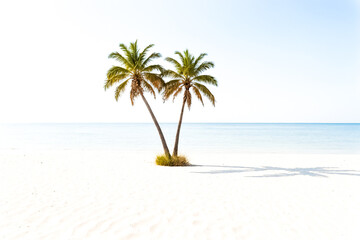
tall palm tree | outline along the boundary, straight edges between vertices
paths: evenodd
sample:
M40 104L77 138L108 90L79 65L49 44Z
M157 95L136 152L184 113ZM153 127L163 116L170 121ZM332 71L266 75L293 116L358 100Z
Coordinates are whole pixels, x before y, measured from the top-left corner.
M121 66L114 66L109 69L107 73L107 78L104 86L105 90L117 83L121 83L116 87L115 94L115 98L117 102L119 97L124 92L127 85L131 84L130 95L131 104L134 105L134 99L140 95L146 106L151 116L160 136L164 151L166 156L170 157L170 153L166 141L156 118L151 108L144 95L145 90L151 94L156 98L153 86L159 91L164 87L164 82L160 74L154 73L155 70L162 71L163 69L161 66L156 64L150 65L151 61L157 58L161 57L160 53L152 53L147 57L147 53L154 45L152 44L148 46L142 51L138 48L137 41L133 43L130 43L129 47L123 44L119 45L123 53L123 55L118 52L112 52L109 57L120 62Z
M166 60L174 65L176 71L170 70L164 70L164 76L168 76L174 79L166 83L164 92L163 93L163 99L166 100L173 94L173 101L184 89L183 101L177 130L176 135L174 148L173 152L173 156L178 156L178 149L180 130L182 122L183 115L185 103L187 103L189 111L192 103L192 97L190 89L192 90L195 95L200 101L204 106L203 99L203 95L209 99L211 103L215 106L215 98L206 86L203 85L203 83L217 86L217 80L213 76L209 75L203 75L202 73L207 70L214 67L214 63L207 61L202 62L202 59L208 54L202 53L196 58L190 54L188 50L184 50L183 54L177 51L174 53L180 57L180 62L173 58L167 57Z

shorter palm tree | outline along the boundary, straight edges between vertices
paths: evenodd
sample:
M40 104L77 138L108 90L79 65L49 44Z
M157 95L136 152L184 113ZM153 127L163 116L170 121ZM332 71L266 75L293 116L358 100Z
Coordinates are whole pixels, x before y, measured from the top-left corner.
M217 80L213 76L207 75L203 75L202 73L207 70L214 67L214 63L207 61L202 62L202 59L208 54L202 53L196 58L190 54L188 50L184 50L183 54L177 51L174 53L179 56L181 62L179 62L173 58L167 57L166 60L174 65L176 71L170 70L164 70L164 75L172 78L173 79L166 83L164 92L163 93L163 99L166 100L171 96L173 96L173 101L184 89L183 101L175 141L173 156L178 156L178 148L180 132L185 104L187 103L189 110L190 110L192 102L191 90L204 106L203 99L203 95L209 99L211 103L215 106L215 98L208 88L203 83L217 86Z
M149 45L141 52L137 45L137 40L128 47L120 43L120 47L123 52L124 56L117 52L114 52L109 55L109 58L112 58L120 62L122 66L114 66L109 69L107 73L107 78L104 85L105 91L116 83L120 83L115 90L115 98L117 102L119 97L124 92L127 85L131 82L130 97L132 105L134 105L134 101L137 96L141 96L151 116L160 136L164 151L166 156L171 157L165 138L154 114L144 95L144 91L150 92L155 97L155 92L153 88L154 86L159 92L164 86L164 82L160 74L154 73L154 70L163 71L161 66L156 64L150 65L150 62L155 59L162 56L158 53L153 53L148 56L147 55L148 50L154 46L153 44Z

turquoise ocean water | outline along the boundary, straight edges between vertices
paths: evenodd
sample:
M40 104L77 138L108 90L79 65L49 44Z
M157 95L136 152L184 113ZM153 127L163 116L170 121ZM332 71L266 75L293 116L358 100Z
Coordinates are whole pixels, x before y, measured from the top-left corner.
M217 152L256 153L303 153L360 154L360 124L286 124L221 123L183 123L180 141L180 152L202 151L209 154ZM158 153L162 153L162 146L155 126L151 123L67 123L61 124L49 123L47 124L0 124L0 150L89 150L144 151L154 151ZM161 125L170 149L172 150L177 123L166 123Z

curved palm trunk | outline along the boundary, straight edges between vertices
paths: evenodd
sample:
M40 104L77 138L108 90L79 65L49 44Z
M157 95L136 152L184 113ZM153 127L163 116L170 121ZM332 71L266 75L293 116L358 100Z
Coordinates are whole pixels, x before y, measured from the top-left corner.
M163 134L159 124L158 123L156 118L152 111L150 106L147 101L142 92L140 92L140 94L147 108L150 113L154 123L157 129L161 139L162 144L164 149L165 155L169 158L171 158L171 156Z
M180 130L182 122L183 115L185 103L186 103L186 99L184 96L184 98L181 111L180 117L179 121L176 135L174 148L173 152L173 156L177 156L178 154L178 148L179 140Z

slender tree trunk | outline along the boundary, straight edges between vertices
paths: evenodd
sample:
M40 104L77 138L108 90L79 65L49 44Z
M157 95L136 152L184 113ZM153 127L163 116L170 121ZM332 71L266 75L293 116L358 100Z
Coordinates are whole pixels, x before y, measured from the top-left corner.
M171 158L171 156L165 139L159 124L158 123L156 118L152 111L150 106L147 101L142 92L140 92L140 94L148 110L149 111L155 125L157 129L160 136L164 151L166 156L170 158Z
M179 121L176 135L174 148L173 152L173 156L175 156L175 158L178 154L178 150L179 138L180 132L182 121L183 116L184 108L186 102L186 98L184 96L184 98L181 111L180 117Z

